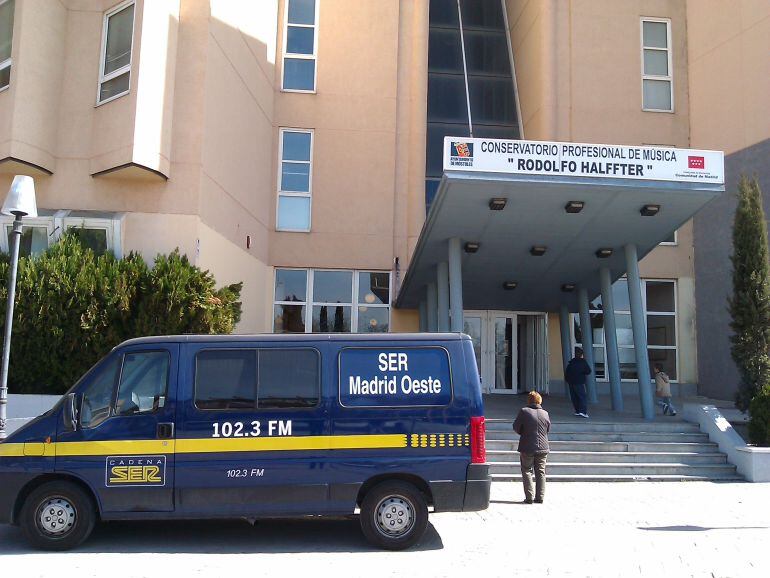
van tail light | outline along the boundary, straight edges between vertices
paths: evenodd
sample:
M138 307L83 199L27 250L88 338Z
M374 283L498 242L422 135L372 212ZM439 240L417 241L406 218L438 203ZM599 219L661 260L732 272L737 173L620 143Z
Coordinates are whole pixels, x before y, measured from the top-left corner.
M471 455L471 463L486 463L485 435L485 420L484 416L474 416L470 418L470 433Z

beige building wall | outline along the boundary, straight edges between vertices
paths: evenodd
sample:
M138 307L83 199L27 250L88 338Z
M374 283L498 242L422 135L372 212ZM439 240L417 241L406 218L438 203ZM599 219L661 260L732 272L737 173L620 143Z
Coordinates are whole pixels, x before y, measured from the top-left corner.
M688 85L687 16L685 0L641 0L637 2L619 2L612 0L506 0L506 4L520 100L523 135L525 139L690 147L690 107ZM640 262L643 278L677 279L679 367L679 380L688 383L696 382L694 310L694 277L692 223L688 221L678 230L676 246L660 246ZM674 113L642 111L641 17L668 18L671 24ZM557 315L551 315L551 379L563 379Z
M691 138L693 146L701 148L718 148L728 154L746 148L770 138L770 115L768 111L768 96L770 92L770 2L763 0L687 0L689 64L691 103ZM712 17L717 12L720 18Z
M267 238L273 194L273 122L277 1L244 4L227 1L145 0L136 1L130 93L96 106L104 12L120 4L117 0L17 0L14 22L13 70L9 89L0 94L0 159L14 155L22 161L0 161L0 187L8 187L13 174L30 174L36 178L37 203L41 209L91 210L114 213L119 218L123 252L138 251L151 263L157 253L180 249L196 264L213 272L219 285L243 280L243 317L238 331L269 331L267 279L273 276L267 264Z

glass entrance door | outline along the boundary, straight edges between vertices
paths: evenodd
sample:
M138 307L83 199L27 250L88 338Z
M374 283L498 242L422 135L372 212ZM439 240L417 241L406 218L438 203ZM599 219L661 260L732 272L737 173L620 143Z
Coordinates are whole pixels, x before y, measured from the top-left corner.
M465 311L464 316L464 332L470 336L472 341L484 393L516 394L534 389L548 393L548 363L547 318L545 313L522 313L503 311Z
M516 325L516 314L501 312L490 312L489 318L490 344L491 342L490 361L494 369L494 380L492 384L492 390L496 393L517 393L517 365L516 361L517 353L515 329Z

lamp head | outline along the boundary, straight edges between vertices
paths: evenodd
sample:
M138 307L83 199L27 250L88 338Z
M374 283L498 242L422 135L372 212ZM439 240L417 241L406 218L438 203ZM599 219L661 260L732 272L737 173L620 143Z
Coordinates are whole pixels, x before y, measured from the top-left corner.
M0 213L17 217L38 217L33 177L18 174L14 179L2 207Z

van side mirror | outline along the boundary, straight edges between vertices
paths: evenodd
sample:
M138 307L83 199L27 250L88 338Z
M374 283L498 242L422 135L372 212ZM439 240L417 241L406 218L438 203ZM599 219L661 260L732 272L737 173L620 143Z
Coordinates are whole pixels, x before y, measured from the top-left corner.
M76 431L78 427L78 423L79 403L80 399L77 393L70 393L66 395L63 406L63 418L64 426L67 431Z

